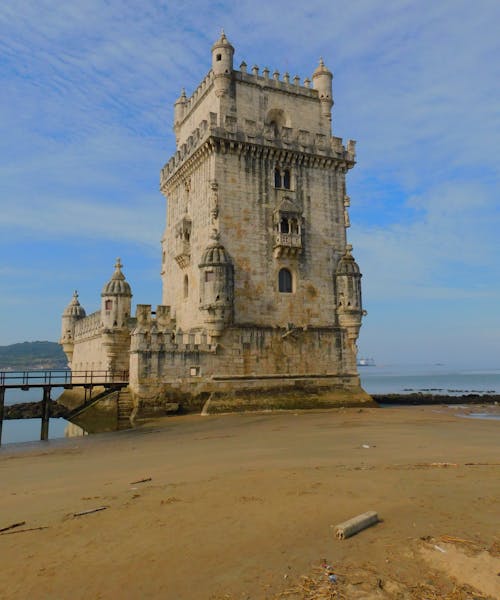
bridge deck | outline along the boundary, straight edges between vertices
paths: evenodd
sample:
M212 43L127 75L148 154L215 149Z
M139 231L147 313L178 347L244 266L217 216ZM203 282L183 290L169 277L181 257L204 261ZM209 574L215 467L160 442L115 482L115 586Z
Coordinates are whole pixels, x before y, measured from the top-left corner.
M7 389L20 389L25 391L35 387L43 390L40 440L47 440L50 415L51 392L52 388L59 388L70 389L76 387L85 388L85 399L82 407L91 401L93 387L104 387L108 389L119 389L128 385L128 371L72 371L68 369L56 370L6 371L0 372L0 446L2 435L2 428L4 412L5 393ZM87 390L91 391L87 399Z

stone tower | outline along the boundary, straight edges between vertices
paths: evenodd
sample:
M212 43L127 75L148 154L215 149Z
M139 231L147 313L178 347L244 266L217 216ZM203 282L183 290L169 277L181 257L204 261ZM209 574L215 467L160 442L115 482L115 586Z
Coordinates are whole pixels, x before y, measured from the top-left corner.
M299 78L253 66L249 73L244 62L237 71L233 66L234 49L223 32L212 48L212 68L189 99L183 90L174 107L174 128L178 150L161 171L161 190L167 198L167 222L162 242L163 305L167 305L179 331L207 335L227 357L212 374L252 376L334 377L359 388L356 365L356 343L362 316L360 273L346 240L349 199L346 193L346 172L355 165L355 142L349 141L345 148L341 139L331 134L332 74L321 59L311 79L300 84ZM260 351L253 345L260 336Z

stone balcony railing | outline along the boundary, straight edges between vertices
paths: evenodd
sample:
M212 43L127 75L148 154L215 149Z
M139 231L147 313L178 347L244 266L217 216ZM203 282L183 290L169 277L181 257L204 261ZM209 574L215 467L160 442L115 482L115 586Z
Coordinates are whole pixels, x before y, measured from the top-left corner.
M301 234L283 233L275 233L274 250L274 254L276 258L283 256L295 256L302 252L302 239Z

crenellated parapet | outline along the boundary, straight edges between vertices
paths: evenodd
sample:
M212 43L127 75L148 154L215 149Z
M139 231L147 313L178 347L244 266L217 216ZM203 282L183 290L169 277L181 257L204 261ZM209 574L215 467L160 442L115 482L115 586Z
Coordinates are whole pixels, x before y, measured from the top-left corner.
M160 176L160 189L165 192L169 181L178 173L184 176L184 171L188 170L211 153L220 150L255 156L264 153L279 160L285 157L289 160L299 160L306 164L315 164L327 168L338 167L347 170L352 168L356 161L355 141L350 139L345 147L342 138L316 133L303 129L285 128L278 134L267 126L247 119L240 122L234 117L227 117L224 127L209 125L205 119L193 132L188 139L162 168Z
M98 310L75 323L74 335L75 341L82 341L99 335L102 333L103 327L101 317L101 311Z
M138 304L136 310L136 323L131 335L130 353L151 352L161 352L190 353L194 351L201 352L215 352L216 342L206 330L199 329L192 331L184 331L176 326L176 320L172 317L169 306L159 305L154 312L151 305Z

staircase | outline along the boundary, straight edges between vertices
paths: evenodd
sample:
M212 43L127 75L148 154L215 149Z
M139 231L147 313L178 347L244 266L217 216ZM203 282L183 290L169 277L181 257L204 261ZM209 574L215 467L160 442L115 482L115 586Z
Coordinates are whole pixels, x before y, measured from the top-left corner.
M117 397L118 418L117 420L118 430L128 429L133 426L131 420L133 409L134 408L131 394L129 389L130 388L126 387L116 392L118 396Z

